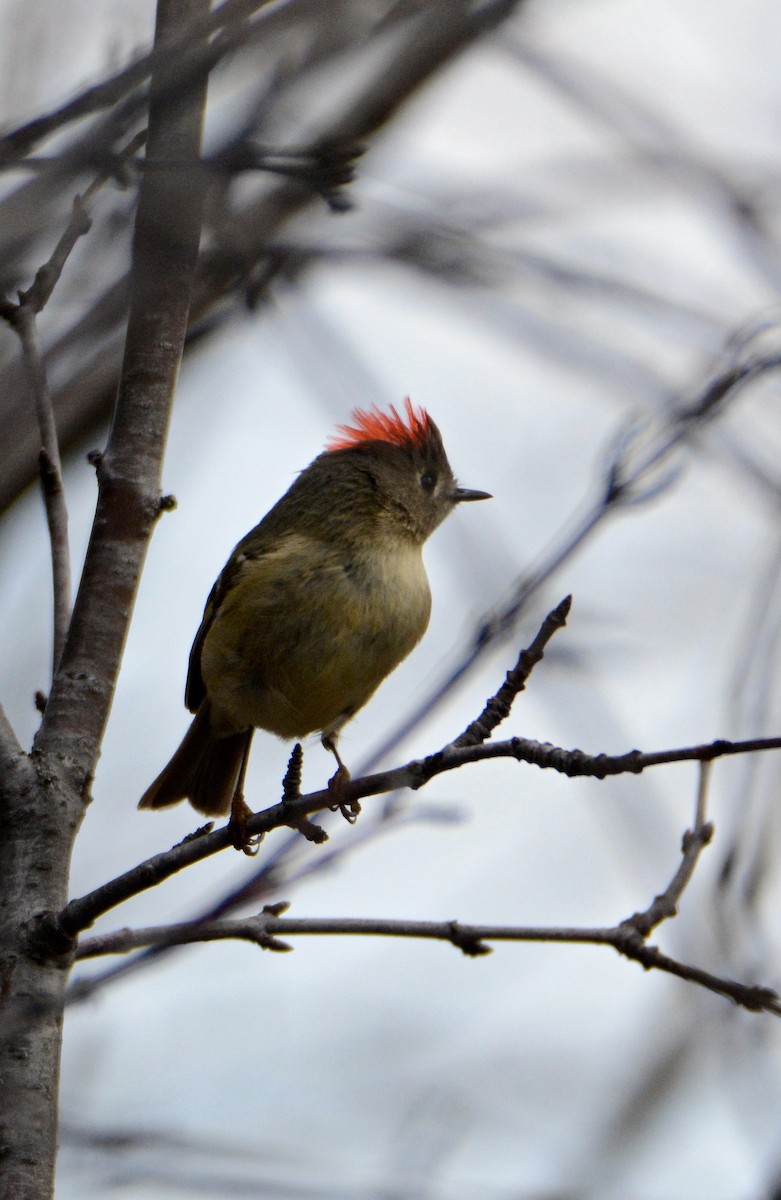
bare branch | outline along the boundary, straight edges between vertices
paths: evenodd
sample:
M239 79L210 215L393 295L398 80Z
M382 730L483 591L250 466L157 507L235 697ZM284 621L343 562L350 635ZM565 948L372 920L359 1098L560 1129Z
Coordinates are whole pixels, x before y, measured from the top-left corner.
M641 935L626 922L612 927L546 927L477 925L451 921L435 921L358 918L286 918L266 909L258 916L237 920L184 924L135 930L126 929L84 940L76 953L79 959L127 953L144 947L182 945L226 939L247 941L265 949L284 952L292 949L283 939L295 936L371 936L446 941L470 957L481 957L491 952L489 942L521 942L607 945L647 969L658 969L725 997L751 1011L781 1015L781 999L773 989L720 977L665 955L656 946L646 944ZM68 994L68 1004L87 999L119 972L115 970L75 983Z
M143 559L160 507L159 481L170 407L183 347L201 228L202 190L196 172L159 170L143 174L136 223L132 294L122 375L109 442L98 469L99 501L70 630L36 742L37 749L66 755L81 778L90 777L107 717ZM179 95L171 96L166 78L153 77L147 149L149 159L198 163L206 80L205 74ZM156 42L166 44L166 13L175 33L184 10L177 0L159 0ZM207 0L188 5L190 17L208 11Z
M447 921L358 918L292 918L269 915L264 912L255 917L211 923L192 923L135 930L125 929L83 940L77 952L77 958L84 959L113 954L122 954L151 945L189 944L227 939L248 941L266 949L287 950L288 946L269 943L293 936L373 936L444 941L452 944L470 957L480 957L489 951L488 942L521 942L607 945L649 969L659 969L717 992L754 1011L769 1011L781 1016L781 1000L772 989L728 980L679 962L663 954L654 946L647 946L638 935L631 937L623 923L612 927L563 927L484 925ZM75 985L80 1000L94 993L97 979Z
M34 304L24 302L19 305L13 324L20 338L29 383L36 410L41 440L39 468L51 549L53 590L53 630L52 675L56 672L68 630L71 608L71 584L68 536L68 516L64 493L59 447L53 409L46 371L39 345Z
M579 750L567 750L526 739L515 738L508 741L463 748L450 746L424 760L416 760L393 770L352 780L344 789L349 800L360 800L404 787L420 788L436 776L472 762L493 758L509 758L557 771L570 777L586 776L599 779L621 774L639 774L646 768L666 763L690 761L707 762L719 757L781 749L780 737L736 742L721 740L687 748L647 753L635 750L621 756L589 755ZM153 887L183 869L233 845L227 826L213 831L209 823L171 849L156 855L84 896L71 901L53 923L60 935L70 937L87 928L101 915L124 901ZM289 825L293 817L309 815L327 808L331 800L328 790L324 789L304 796L295 802L279 803L252 815L247 822L247 833L251 836Z
M516 664L508 673L502 686L488 701L481 715L453 742L454 746L461 747L483 743L510 713L514 700L524 688L533 669L542 658L548 643L557 631L565 626L572 604L572 596L567 596L547 617L529 648L522 651Z
M594 755L517 737L505 741L462 745L460 738L426 758L389 771L352 780L344 788L349 802L407 787L417 791L436 776L469 763L495 758L510 758L546 769L552 769L569 777L586 776L601 779L618 774L639 774L650 766L691 760L706 764L719 757L781 748L781 738L758 739L737 743L720 740L692 747L648 753L634 750L620 756ZM214 832L210 823L168 851L156 855L85 896L71 901L52 923L53 936L71 938L88 927L99 916L133 896L155 886L181 870L232 845L227 826ZM279 803L247 817L246 835L257 836L301 820L329 806L330 798L327 789L299 797L288 795ZM569 610L569 596L548 616L527 653L531 659L519 658L511 689L526 675ZM704 838L704 823L696 819L693 841ZM507 680L496 695L508 699ZM704 790L697 804L704 806Z
M680 899L693 874L702 850L711 842L714 827L705 819L707 787L711 766L711 761L701 761L699 765L699 779L693 826L685 832L682 841L682 858L679 866L666 889L656 897L645 911L636 913L621 924L626 927L637 932L644 940L662 922L675 916Z
M693 874L701 851L711 841L712 827L706 820L706 797L710 762L701 762L693 825L683 836L681 862L666 889L654 898L648 907L612 927L582 928L465 925L456 921L438 922L414 920L335 918L298 919L281 916L288 908L286 901L267 906L257 915L251 918L196 921L136 930L127 929L82 940L75 954L79 960L112 954L125 954L137 949L162 948L225 939L248 941L266 950L285 951L292 949L283 938L299 935L326 935L377 936L448 941L469 957L481 957L491 952L490 941L545 942L610 945L622 955L639 963L646 969L659 969L730 999L747 1010L781 1015L781 998L770 988L724 978L674 959L646 941L655 927L676 915L678 903ZM150 960L143 954L127 964L74 984L67 996L68 1004L90 997L105 984Z
M35 144L71 123L91 114L115 105L155 73L168 74L177 64L188 72L195 66L201 72L209 36L222 29L241 24L260 9L267 6L271 0L226 0L207 16L190 20L162 45L158 40L151 51L100 83L88 88L62 106L0 137L0 160L3 164L23 158ZM178 74L174 87L186 81ZM146 94L139 96L139 103L145 103ZM198 57L198 63L191 62L194 52ZM228 51L229 46L222 49L222 55Z
M52 675L56 672L67 634L71 608L71 579L68 536L68 516L64 493L58 435L46 369L38 338L36 317L46 305L76 243L90 228L89 206L99 190L111 176L109 172L102 172L84 193L74 198L71 218L49 259L38 270L30 287L19 294L18 305L3 300L0 313L19 336L28 380L35 407L40 437L39 470L51 545L54 604L53 660ZM136 136L118 159L118 164L130 157L146 138L143 133Z
M29 308L35 313L42 311L49 299L58 281L67 260L80 237L84 236L91 229L90 207L101 188L112 178L117 178L146 140L146 131L140 131L112 161L110 168L101 171L83 194L75 196L73 203L71 218L48 261L37 272L33 283L28 290L20 294L20 306Z

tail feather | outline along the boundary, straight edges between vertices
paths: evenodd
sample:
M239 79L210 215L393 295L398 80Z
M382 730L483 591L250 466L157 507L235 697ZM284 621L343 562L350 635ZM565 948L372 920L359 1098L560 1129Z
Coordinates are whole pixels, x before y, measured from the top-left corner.
M142 809L154 809L171 806L187 798L195 809L207 815L218 816L229 811L249 748L253 732L252 728L224 737L216 737L211 728L208 701L203 701L180 745L169 762L141 797L138 807Z

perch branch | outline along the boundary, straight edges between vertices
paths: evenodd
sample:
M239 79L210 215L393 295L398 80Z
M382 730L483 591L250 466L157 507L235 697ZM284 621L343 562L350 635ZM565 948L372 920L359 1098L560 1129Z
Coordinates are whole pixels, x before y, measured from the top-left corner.
M543 942L609 945L626 958L640 963L646 970L657 969L723 996L751 1011L781 1015L781 998L770 988L724 978L669 957L646 939L660 923L675 916L682 894L691 879L700 854L712 837L712 827L704 817L709 762L702 762L693 826L683 835L681 862L667 887L643 910L611 927L580 928L472 925L459 922L354 918L320 918L298 919L282 916L288 906L283 902L267 906L260 913L250 918L192 922L136 930L126 929L81 940L75 956L81 960L153 947L159 948L225 939L248 941L262 948L280 952L292 949L284 939L298 935L328 935L375 936L447 941L470 957L481 957L491 952L490 942ZM117 966L93 978L77 982L68 995L69 1004L86 998L126 969ZM137 958L126 965L131 970L144 959Z
M434 777L472 762L493 758L509 758L556 770L570 777L586 776L600 779L625 773L638 774L649 767L667 763L691 761L707 762L719 757L781 749L781 738L756 739L743 742L717 741L696 746L645 754L637 749L621 756L589 755L579 750L571 751L515 737L509 741L464 748L448 747L427 759L413 761L401 767L350 781L345 790L350 799L360 800L403 787L420 788ZM227 826L213 831L208 825L167 851L161 852L84 896L71 901L53 923L68 938L89 927L99 916L127 900L157 885L178 872L232 845ZM294 816L305 816L323 810L329 803L328 789L305 795L295 802L279 803L254 814L247 821L247 834L255 835L288 825Z

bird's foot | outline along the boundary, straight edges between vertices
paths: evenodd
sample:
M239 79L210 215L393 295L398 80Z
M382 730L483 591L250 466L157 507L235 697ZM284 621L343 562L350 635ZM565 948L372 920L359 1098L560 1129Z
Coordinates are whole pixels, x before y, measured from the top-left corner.
M355 799L351 799L346 795L351 779L350 772L340 760L337 770L328 783L328 792L332 802L328 805L330 811L340 811L343 817L351 824L355 823L361 810L359 802Z
M242 852L248 856L256 856L259 850L259 845L263 838L264 834L249 835L247 828L248 822L253 813L247 804L242 793L237 790L232 800L228 830L231 842L235 849Z
M337 733L333 732L323 736L321 740L324 748L334 755L338 765L337 770L328 783L328 792L332 801L329 805L329 811L340 811L343 817L351 824L355 823L361 810L359 802L354 799L349 799L346 794L351 778L350 772L339 755L337 747Z

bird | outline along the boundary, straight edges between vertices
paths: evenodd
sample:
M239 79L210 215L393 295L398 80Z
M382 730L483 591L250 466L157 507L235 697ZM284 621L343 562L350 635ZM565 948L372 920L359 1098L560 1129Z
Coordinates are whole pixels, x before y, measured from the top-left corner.
M211 816L225 815L240 800L251 742L256 727L289 741L319 731L323 745L336 756L340 780L350 779L337 748L338 733L422 638L430 621L431 595L421 551L428 538L459 503L491 498L489 493L459 486L450 467L439 429L426 410L406 399L402 407L355 409L350 416L263 519L237 544L211 590L190 655L184 702L194 717L177 751L140 798L140 809L161 809L187 799L196 811Z

